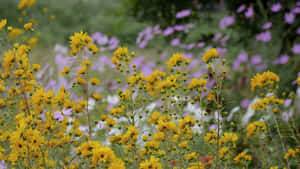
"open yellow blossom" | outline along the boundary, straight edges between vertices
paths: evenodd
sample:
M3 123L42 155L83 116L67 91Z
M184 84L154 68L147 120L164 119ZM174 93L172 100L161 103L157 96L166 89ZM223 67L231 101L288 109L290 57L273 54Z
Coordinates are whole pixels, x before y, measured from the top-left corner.
M3 26L4 28L7 22L7 20L6 19L2 19L0 22L0 33L3 28Z
M27 22L24 26L25 29L28 30L32 30L32 23L30 21L28 24Z
M172 67L177 66L178 66L185 61L188 63L190 62L190 60L186 58L180 53L177 53L173 54L173 55L166 64L167 64L169 70L173 69L172 68Z
M205 63L209 63L212 59L217 58L218 58L220 54L219 53L216 49L217 48L212 48L208 50L204 53L204 54L202 58Z
M263 88L267 86L268 85L272 85L270 86L274 87L275 83L280 81L280 79L278 75L272 72L268 71L266 72L265 72L261 74L257 73L251 80L251 90L254 91L258 88Z
M192 79L191 80L191 81L188 86L189 89L193 89L197 87L204 87L206 85L207 81L204 79L202 78L198 79L194 78Z
M261 132L266 133L267 133L267 127L265 123L264 122L257 121L250 123L247 127L247 137L251 137L249 136L260 134Z
M243 164L247 162L252 160L252 157L251 156L246 154L246 152L243 152L239 154L234 158L235 163L242 164Z
M298 79L296 81L298 86L299 85L300 87L300 76L296 78Z
M97 78L90 78L89 82L93 85L99 85L100 84L100 80Z

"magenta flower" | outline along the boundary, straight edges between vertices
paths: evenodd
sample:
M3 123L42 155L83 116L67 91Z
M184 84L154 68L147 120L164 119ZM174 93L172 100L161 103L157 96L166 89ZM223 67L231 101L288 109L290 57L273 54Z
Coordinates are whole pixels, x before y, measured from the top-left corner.
M225 17L221 20L219 25L221 30L222 29L223 29L233 24L235 20L234 16L229 16Z
M262 29L268 29L272 27L272 23L270 22L265 23L262 27Z
M275 13L280 11L282 7L280 3L276 3L272 5L271 10L271 11Z
M271 33L268 31L264 32L263 32L257 35L256 38L258 40L263 42L267 42L271 40Z
M294 54L300 54L300 43L296 44L294 44L292 50Z
M237 13L241 13L242 12L246 9L246 5L244 4L243 4L237 9Z
M187 10L183 10L176 13L176 18L179 18L177 19L182 18L183 18L190 15L191 14L191 10L189 9L185 9Z
M252 18L254 14L254 10L252 6L250 7L248 7L247 11L245 13L245 17L248 18Z
M262 62L261 56L257 55L253 55L255 56L252 56L251 61L252 64L256 65Z
M291 24L293 23L295 19L295 15L292 13L285 13L285 17L284 15L285 21L286 23Z

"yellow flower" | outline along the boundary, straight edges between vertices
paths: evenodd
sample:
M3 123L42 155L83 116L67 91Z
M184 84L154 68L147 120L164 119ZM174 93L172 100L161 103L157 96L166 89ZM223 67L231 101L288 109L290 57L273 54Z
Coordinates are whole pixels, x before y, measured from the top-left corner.
M33 47L37 44L38 40L38 38L33 37L29 39L27 43L28 43L29 46Z
M218 58L220 54L219 53L216 49L217 48L212 48L208 50L204 53L204 54L202 58L205 63L209 63L212 59L217 58Z
M264 122L257 121L250 123L247 127L247 137L251 137L249 136L260 134L260 132L268 133L267 132L267 127L265 123Z
M100 94L96 93L95 92L92 96L96 101L101 99L102 97Z
M246 154L246 152L243 152L239 154L234 158L235 163L242 164L246 163L247 161L251 161L252 159L252 157L251 156Z
M7 22L7 20L6 19L2 19L0 22L0 33L3 28L3 26L4 28Z
M18 3L18 8L19 10L27 7L32 7L36 2L36 0L20 0L19 5Z
M173 69L172 68L172 67L177 66L178 66L185 61L187 61L189 63L188 59L184 57L181 53L177 53L173 54L173 55L166 64L167 64L169 70Z
M271 88L272 86L273 88L275 83L280 81L280 79L278 75L272 72L268 71L261 74L257 73L251 80L251 90L254 91L258 88L263 88L267 86L267 85L271 85Z
M69 73L70 72L70 68L71 67L68 66L64 67L64 68L60 73L59 75L61 76Z
M271 95L273 96L263 98L255 102L255 104L254 104L250 107L254 110L266 110L268 105L271 104L283 104L284 102L284 100L282 99L278 99L274 97L276 96Z
M296 155L296 153L299 153L300 151L298 148L294 149L290 149L292 148L288 149L288 150L287 154L286 152L284 158L287 159L291 158L290 157L295 159Z
M296 80L298 85L300 86L300 76L296 78L298 79Z
M78 52L79 52L85 47L89 44L92 43L92 39L86 34L88 33L83 33L82 31L80 32L75 32L73 36L70 37L70 45L72 49L70 53L73 55L74 55Z
M159 163L159 158L157 158L153 156L151 156L149 161L147 160L140 163L140 165L139 169L151 169L149 168L154 169L162 169L162 166L160 162Z
M93 85L99 85L100 84L100 80L97 78L90 78L89 82Z
M30 21L28 24L27 22L24 26L25 29L28 30L32 30L32 23Z
M79 77L76 77L77 83L82 84L82 85L86 84L86 82L83 78Z
M206 85L207 81L204 79L202 78L198 79L194 78L192 79L191 80L191 81L188 86L189 89L193 89L197 87L204 87Z
M12 29L9 33L9 41L11 41L21 35L24 34L24 30L19 28L12 28Z
M110 118L106 118L105 121L106 121L106 125L110 127L113 127L116 123L116 121L114 119Z

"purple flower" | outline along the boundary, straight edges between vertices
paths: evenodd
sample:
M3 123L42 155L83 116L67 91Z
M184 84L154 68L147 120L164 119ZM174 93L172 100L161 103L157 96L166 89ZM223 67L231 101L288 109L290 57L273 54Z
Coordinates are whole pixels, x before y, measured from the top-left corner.
M198 48L201 48L205 46L205 42L199 42L197 45Z
M189 50L195 47L196 45L193 43L189 44L188 44L186 48Z
M171 46L178 46L180 43L180 39L178 38L176 38L171 41Z
M294 44L292 50L294 54L300 54L300 43L296 44Z
M182 31L186 28L182 25L176 25L172 28L174 28L174 30L178 31Z
M252 56L251 61L252 64L256 65L262 62L261 56L257 55L253 55L255 56Z
M240 66L241 63L240 62L237 58L233 63L233 65L232 69L234 70L238 70Z
M286 64L289 60L289 56L285 54L286 55L282 55L279 59L279 63L282 64Z
M235 20L234 16L228 16L226 17L225 17L221 20L219 25L221 29L223 29L233 24Z
M299 36L300 34L300 28L299 26L296 32Z
M0 169L7 169L7 164L5 164L5 160L2 160L0 165Z
M263 42L267 42L271 40L271 35L270 31L267 31L263 32L257 35L256 38L258 40Z
M272 27L272 23L270 22L265 23L262 27L262 29L268 29Z
M172 34L174 31L175 30L171 27L168 27L168 28L164 30L164 36L168 36Z
M248 60L248 54L244 51L243 51L238 55L238 59L241 63L249 61Z
M247 109L251 101L248 99L243 99L240 104L242 108L246 109L246 107Z
M200 71L196 72L192 75L192 77L197 78L199 78L203 76L203 73Z
M237 13L240 13L244 11L246 7L246 6L247 5L243 4L237 9Z
M282 119L287 122L288 121L291 116L292 118L293 113L292 112L288 113L287 112L283 112L282 115Z
M292 13L296 14L300 14L300 7L296 7L292 9Z
M61 113L60 111L57 111L53 113L53 118L55 119L59 119L57 120L61 121L65 118L64 117Z
M176 13L176 18L182 18L190 15L191 14L191 10L189 9L185 9L187 10L183 10Z
M247 11L245 13L245 17L248 18L252 18L254 14L254 10L252 6L250 7L248 7Z
M293 23L295 19L295 15L292 13L285 13L285 17L284 15L285 21L286 23L291 24Z
M221 57L224 57L226 55L227 49L225 48L216 48L216 49L220 54Z
M284 102L284 106L287 107L289 107L293 100L291 99L286 99Z
M213 41L215 42L219 40L222 36L222 33L218 33L214 35L216 36L213 37Z
M72 115L72 109L71 108L69 109L63 108L62 112L65 116L69 116Z
M272 5L271 10L271 11L275 13L280 11L282 7L280 3L276 3Z
M298 2L300 1L296 2L296 6L300 6L300 2Z
M208 129L209 130L213 130L217 129L217 125L213 124L209 126Z

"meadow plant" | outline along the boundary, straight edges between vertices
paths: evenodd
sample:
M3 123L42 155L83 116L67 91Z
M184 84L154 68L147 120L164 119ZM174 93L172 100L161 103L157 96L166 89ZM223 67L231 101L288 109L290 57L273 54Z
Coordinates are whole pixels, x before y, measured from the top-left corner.
M300 158L299 110L296 106L300 96L280 93L279 87L280 77L272 71L267 71L254 75L251 79L249 91L257 96L248 108L257 115L247 119L248 123L242 125L241 113L227 112L226 107L229 102L224 93L230 71L226 60L216 48L207 49L198 63L205 67L201 76L197 77L192 77L188 67L192 64L192 60L178 52L173 54L164 64L163 68L157 69L146 75L142 73L136 64L132 64L133 60L138 57L135 52L120 46L114 51L111 60L112 67L108 70L117 73L117 77L94 76L93 59L99 51L99 47L87 33L82 31L76 32L70 36L70 50L66 60L74 60L71 64L65 65L58 74L72 84L67 87L63 85L55 90L49 90L37 77L39 72L43 70L39 64L32 64L31 55L35 45L23 39L21 35L34 33L37 28L32 22L25 23L22 28L17 28L7 25L7 20L1 18L0 29L3 43L7 43L7 49L1 53L0 83L0 152L1 168L62 168L75 169L84 168L121 169L125 168L134 169L199 169L212 168L216 169L261 168L277 169L282 168L293 169L299 168ZM108 109L103 108L109 97L105 92L98 92L99 85L107 89L101 81L105 78L115 78L117 88L111 88L110 92L117 96L116 104ZM21 0L18 9L31 8L34 4L35 0ZM105 126L105 135L94 132L99 125ZM253 17L253 8L248 7L246 17ZM98 111L91 111L91 100L95 101L94 105ZM286 121L281 118L284 111L288 117ZM300 75L295 80L296 85L300 85ZM223 21L227 27L232 24L232 21ZM81 129L82 125L87 125L87 132ZM245 62L245 57L241 56L239 62ZM99 136L104 137L106 141L100 141Z

